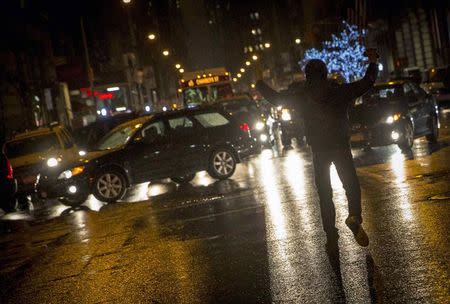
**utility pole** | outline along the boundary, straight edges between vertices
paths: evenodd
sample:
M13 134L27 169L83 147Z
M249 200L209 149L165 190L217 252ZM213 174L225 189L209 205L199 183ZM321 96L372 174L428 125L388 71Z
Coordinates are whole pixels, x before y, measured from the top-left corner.
M87 75L89 82L92 100L95 106L94 80L93 70L91 67L90 62L89 51L88 49L86 35L84 25L84 20L82 16L80 18L80 22L82 37L84 50L85 60Z

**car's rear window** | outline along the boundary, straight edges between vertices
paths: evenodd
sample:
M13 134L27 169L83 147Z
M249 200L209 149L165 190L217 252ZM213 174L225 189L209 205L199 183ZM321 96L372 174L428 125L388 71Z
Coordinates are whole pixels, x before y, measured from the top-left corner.
M206 113L198 114L194 116L195 118L203 127L208 128L226 125L230 123L228 119L221 114L217 112L209 112L211 113Z
M60 145L57 137L55 133L50 134L42 135L26 138L19 140L14 140L6 143L5 148L5 153L10 159L27 155L37 153L44 153L52 150L53 149L60 149Z

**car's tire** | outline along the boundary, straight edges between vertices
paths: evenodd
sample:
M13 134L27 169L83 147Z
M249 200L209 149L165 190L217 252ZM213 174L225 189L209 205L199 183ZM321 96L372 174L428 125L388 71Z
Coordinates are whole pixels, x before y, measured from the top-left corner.
M398 143L399 148L403 151L408 151L412 148L414 140L414 130L412 125L410 122L406 122L404 126L403 134L402 138Z
M291 138L282 138L281 140L283 147L290 146L291 146Z
M72 197L67 197L59 198L58 200L63 204L67 206L73 207L77 207L83 204L87 199L89 195L88 193L82 193L82 194Z
M196 175L196 173L191 173L183 176L173 177L171 177L171 180L176 183L179 184L184 184L188 183L194 179Z
M125 194L127 189L126 180L123 174L119 170L113 169L107 169L98 173L95 178L92 186L92 190L93 194L97 200L108 203L112 203L122 199Z
M228 178L234 174L236 167L237 161L235 155L230 150L225 148L221 148L214 151L211 155L209 162L208 172L210 176L216 179L223 180Z
M7 197L2 203L0 206L1 210L2 208L4 212L7 213L15 212L17 207L17 201L15 197Z
M436 143L438 139L439 135L439 131L438 120L436 116L437 115L432 115L429 122L431 131L431 133L427 135L426 136L427 141L431 143Z
M29 209L30 203L29 198L28 200L28 195L22 194L20 194L16 196L17 200L16 208L19 210L25 211Z

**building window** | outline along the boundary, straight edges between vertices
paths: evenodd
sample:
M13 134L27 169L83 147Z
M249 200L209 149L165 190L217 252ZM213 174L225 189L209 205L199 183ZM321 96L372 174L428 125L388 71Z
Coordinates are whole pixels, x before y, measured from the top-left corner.
M259 19L259 13L257 12L254 13L254 18L257 19Z

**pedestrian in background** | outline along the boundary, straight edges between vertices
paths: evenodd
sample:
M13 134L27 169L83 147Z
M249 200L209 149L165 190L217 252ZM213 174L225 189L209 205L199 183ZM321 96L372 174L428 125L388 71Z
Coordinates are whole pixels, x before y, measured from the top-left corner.
M332 162L335 166L338 174L343 184L348 202L349 215L345 222L353 233L358 244L365 247L369 245L369 240L361 225L363 221L361 211L361 193L359 181L357 177L350 146L350 130L348 118L348 110L356 98L362 95L372 88L377 76L378 68L377 64L378 55L375 49L367 49L367 55L369 63L365 76L360 80L352 83L339 84L327 79L328 71L324 62L317 59L310 60L305 67L306 83L293 83L288 90L279 92L272 89L261 80L257 83L256 87L263 97L275 105L288 102L304 116L306 139L311 148L313 155L315 182L320 201L322 224L327 236L327 244L336 243L339 237L335 222L336 213L332 198L332 190L330 176L330 167Z

